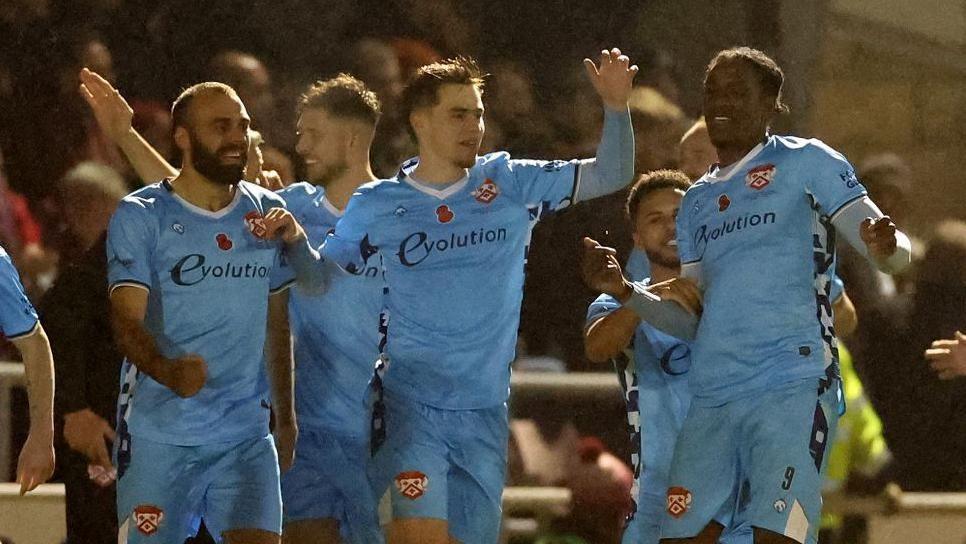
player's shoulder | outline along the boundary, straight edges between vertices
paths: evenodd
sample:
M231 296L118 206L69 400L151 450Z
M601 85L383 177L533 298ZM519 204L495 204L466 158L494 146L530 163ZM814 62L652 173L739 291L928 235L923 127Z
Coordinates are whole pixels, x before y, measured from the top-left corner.
M783 155L809 161L832 161L839 162L847 160L844 155L821 140L816 138L806 138L788 135L774 135L769 138L769 145L774 151Z
M471 170L481 173L487 177L492 177L497 176L501 173L512 171L514 164L521 161L512 159L509 153L505 151L500 151L477 156L475 164Z
M238 191L261 204L266 208L274 206L280 206L284 207L286 204L286 200L274 191L267 189L257 184L245 181L240 181L236 187Z
M275 192L279 196L282 198L290 209L298 208L312 203L321 198L324 194L324 189L307 182L298 182L289 185Z
M117 209L123 213L152 213L162 209L167 201L171 198L172 192L169 184L167 180L163 180L140 188L134 191L122 198Z

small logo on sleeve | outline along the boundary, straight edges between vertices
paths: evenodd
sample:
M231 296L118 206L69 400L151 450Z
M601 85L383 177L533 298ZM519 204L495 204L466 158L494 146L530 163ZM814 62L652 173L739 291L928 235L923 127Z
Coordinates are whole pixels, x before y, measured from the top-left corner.
M417 471L406 471L398 474L395 478L396 487L403 496L411 500L415 500L422 496L428 486L428 478L424 473Z
M146 536L150 536L156 533L159 529L164 517L163 510L153 505L143 504L135 507L132 515L136 526L139 531Z
M670 487L667 492L667 512L676 519L682 517L690 508L692 501L692 495L690 491L682 487Z
M776 170L775 164L764 164L751 169L746 176L746 185L755 190L761 190L771 183L774 177Z
M445 204L439 206L435 211L437 219L439 223L446 224L452 221L455 217L455 213Z

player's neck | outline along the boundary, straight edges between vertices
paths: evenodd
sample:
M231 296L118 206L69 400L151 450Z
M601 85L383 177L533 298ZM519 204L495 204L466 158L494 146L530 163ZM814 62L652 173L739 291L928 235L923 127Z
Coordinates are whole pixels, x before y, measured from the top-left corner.
M377 180L371 169L370 162L367 160L361 163L353 164L341 175L328 184L325 189L326 199L339 210L345 209L352 195L360 185Z
M237 185L223 185L210 180L186 164L178 176L171 181L171 185L175 193L194 206L210 211L218 211L229 205L234 198Z
M753 141L738 143L725 147L716 147L717 154L721 168L726 168L742 159L767 137L767 133L760 138Z
M411 175L415 179L423 183L429 184L446 185L457 181L467 175L466 168L461 167L448 160L443 159L430 153L424 155L421 150L418 165Z
M670 268L649 260L651 271L651 275L650 280L652 284L666 281L678 277L680 274L680 268L678 267Z

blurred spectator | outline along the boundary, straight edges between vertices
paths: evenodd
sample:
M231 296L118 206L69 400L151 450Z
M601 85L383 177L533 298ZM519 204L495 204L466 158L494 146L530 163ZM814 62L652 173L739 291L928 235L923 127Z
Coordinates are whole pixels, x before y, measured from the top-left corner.
M92 162L84 162L71 169L60 183L58 194L65 224L67 228L68 242L61 252L62 260L71 261L71 256L83 254L97 241L106 230L111 217L119 201L129 192L120 175L109 167Z
M685 116L678 106L664 97L654 88L639 86L633 90L629 104L635 135L635 172L639 174L658 169L677 167L678 147L687 128Z
M554 532L561 535L566 534L596 544L619 543L623 522L630 509L630 491L633 480L632 471L624 462L608 451L599 438L581 436L569 414L572 410L572 400L542 395L538 397L514 401L514 413L527 417L511 419L510 459L511 465L508 470L508 485L563 486L572 490L573 502L570 514L555 525ZM529 363L524 359L517 362L516 370L526 370Z
M21 274L21 279L28 294L33 299L38 299L43 290L50 285L45 285L46 280L54 271L56 263L56 255L46 250L43 246L40 226L30 210L27 199L10 188L6 179L2 152L0 152L0 246L5 247Z
M538 107L532 83L533 75L521 64L513 61L501 60L488 66L489 76L484 97L487 117L487 131L495 119L502 130L505 150L514 156L525 157L531 156L551 147L553 140L552 127Z
M717 162L717 152L709 138L707 126L702 116L682 136L679 147L679 167L693 182L705 174L711 166Z
M380 177L389 177L395 175L402 161L416 154L415 144L411 138L407 129L409 121L400 117L399 102L404 83L402 70L396 51L388 43L376 39L369 38L358 41L353 48L350 56L351 62L350 73L361 80L376 93L383 105L383 113L376 130L370 156L373 172Z
M146 141L166 159L170 162L175 158L172 134L172 123L169 108L160 102L147 100L132 100L131 105L133 111L132 126Z
M863 380L869 389L871 399L882 420L887 442L895 457L896 480L903 489L930 491L966 491L966 432L966 380L941 381L925 361L924 352L936 338L952 338L955 332L966 327L966 222L948 221L939 226L926 251L909 305L898 307L875 325L869 346L868 368Z
M67 544L106 544L116 542L118 530L116 512L114 474L109 455L110 441L114 439L115 407L119 384L118 379L122 358L112 338L107 285L107 261L104 235L79 259L63 271L44 299L40 309L43 325L50 331L57 383L55 398L55 422L59 431L56 436L58 469L66 490ZM103 474L100 479L92 478L88 468Z
M674 104L680 104L680 91L675 72L676 68L673 57L668 51L660 49L644 49L639 55L634 55L640 68L640 73L636 81L637 85L653 88L669 101Z

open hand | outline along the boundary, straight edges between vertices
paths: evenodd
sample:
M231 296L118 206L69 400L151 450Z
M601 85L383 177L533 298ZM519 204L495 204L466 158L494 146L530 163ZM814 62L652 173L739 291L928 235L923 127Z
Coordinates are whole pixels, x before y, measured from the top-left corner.
M79 74L81 82L79 90L81 95L89 105L101 130L113 141L117 143L132 129L133 109L114 87L106 79L84 67Z
M700 316L702 311L702 295L696 284L691 279L680 277L668 280L648 286L647 290L651 293L658 296L663 300L671 300L677 303L694 316Z
M591 82L606 107L611 110L624 111L627 107L632 88L633 80L640 69L635 65L631 65L628 57L622 54L618 48L601 51L599 67L590 58L585 58L583 62Z

